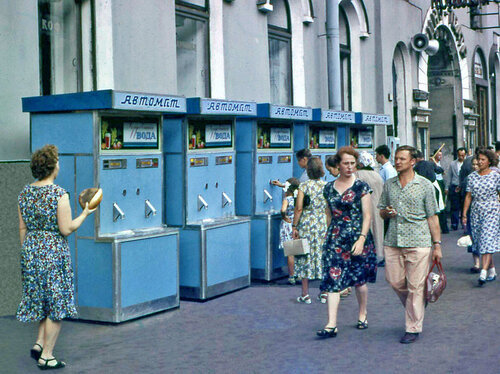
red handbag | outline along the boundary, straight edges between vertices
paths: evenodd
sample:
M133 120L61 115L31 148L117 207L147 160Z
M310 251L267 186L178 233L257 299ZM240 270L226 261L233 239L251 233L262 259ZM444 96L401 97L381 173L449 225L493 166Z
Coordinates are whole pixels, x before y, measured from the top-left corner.
M443 292L447 284L447 280L441 262L434 261L432 266L426 279L425 300L430 303L436 302ZM432 271L436 267L437 272Z

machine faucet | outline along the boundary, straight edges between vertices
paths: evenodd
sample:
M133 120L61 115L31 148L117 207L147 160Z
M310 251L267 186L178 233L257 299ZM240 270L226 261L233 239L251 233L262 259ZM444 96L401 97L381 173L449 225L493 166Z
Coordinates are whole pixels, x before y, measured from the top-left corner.
M113 222L116 222L118 219L119 218L123 220L124 218L125 220L125 214L121 209L115 201L113 204Z
M230 205L232 204L232 200L229 197L224 191L222 194L222 207L223 209L226 205Z
M198 211L201 211L203 209L208 209L208 204L201 195L198 195Z
M268 189L264 189L264 203L266 203L268 201L272 202L273 201L273 197L272 196L267 190Z
M156 210L149 200L145 200L145 218L149 218L152 214L153 216L157 214L157 212Z

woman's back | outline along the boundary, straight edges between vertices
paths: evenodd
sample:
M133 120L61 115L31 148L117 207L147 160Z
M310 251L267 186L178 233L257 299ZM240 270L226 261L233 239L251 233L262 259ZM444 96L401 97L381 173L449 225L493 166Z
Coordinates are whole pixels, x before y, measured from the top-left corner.
M28 185L24 187L19 196L18 201L22 217L29 231L36 230L54 231L58 232L59 230L57 222L57 212L58 200L67 192L62 188L53 184L40 186Z

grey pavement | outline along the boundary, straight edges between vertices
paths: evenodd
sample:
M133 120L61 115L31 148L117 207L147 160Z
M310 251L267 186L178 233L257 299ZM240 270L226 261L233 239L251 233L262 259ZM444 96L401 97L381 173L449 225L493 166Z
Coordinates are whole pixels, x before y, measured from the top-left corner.
M339 334L336 339L317 340L315 330L323 327L326 321L326 306L314 299L311 305L297 304L295 298L300 294L300 286L289 286L284 279L267 284L260 284L201 303L182 301L180 308L117 325L65 320L56 350L56 356L65 360L69 366L56 372L64 373L335 373L500 373L500 344L498 337L500 302L500 280L486 284L482 289L476 286L477 274L470 274L471 256L462 248L456 247L459 231L444 235L444 265L449 284L440 301L428 306L424 324L424 330L416 344L400 345L399 340L404 332L404 310L396 296L384 279L384 269L379 270L377 283L369 286L369 329L362 331L354 328L357 318L357 305L354 294L341 302L338 323ZM38 373L35 363L29 356L29 350L35 338L36 325L19 323L12 317L2 317L0 321L0 373ZM311 294L317 296L319 284L314 281Z

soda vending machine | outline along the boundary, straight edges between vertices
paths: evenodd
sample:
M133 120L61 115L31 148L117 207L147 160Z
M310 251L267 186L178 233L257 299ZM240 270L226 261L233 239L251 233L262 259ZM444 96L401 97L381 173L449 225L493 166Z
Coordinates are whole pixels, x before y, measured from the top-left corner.
M171 96L104 90L100 91L27 98L23 98L23 110L30 113L31 147L33 151L48 143L55 144L59 149L60 172L56 182L68 191L74 215L82 211L77 202L79 192L88 187L97 186L103 189L103 199L98 209L70 238L79 318L94 321L120 322L179 306L178 256L179 252L179 238L178 229L167 227L163 220L164 201L163 197L164 169L162 153L163 147L163 127L169 123L169 116L176 117L186 112L185 98Z
M251 216L251 266L252 278L268 281L282 277L286 275L286 259L283 253L279 248L279 229L281 217L280 211L284 194L282 188L272 184L271 181L278 180L283 183L292 176L300 176L301 171L294 172L294 142L303 143L306 123L312 120L312 109L308 108L267 104L258 104L258 118L246 120L242 119L237 120L237 155L238 159L237 178L237 213Z
M356 118L355 125L350 125L349 134L349 144L359 151L367 151L370 153L374 154L375 144L375 126L386 126L391 124L391 120L389 115L379 114L375 114L356 112Z
M333 156L341 146L346 145L348 125L355 124L355 113L320 109L313 109L313 122L309 123L306 132L306 143L314 156L320 157L324 166L327 158ZM329 182L334 179L325 168L325 173L324 180Z
M237 168L241 167L235 153L235 122L237 117L256 117L256 103L197 98L190 98L188 102L188 116L183 120L164 128L165 169L169 170L166 180L165 211L167 224L180 226L180 287L181 297L198 300L204 300L245 287L250 286L250 218L236 215L235 206L235 184Z

